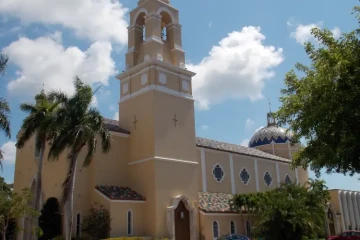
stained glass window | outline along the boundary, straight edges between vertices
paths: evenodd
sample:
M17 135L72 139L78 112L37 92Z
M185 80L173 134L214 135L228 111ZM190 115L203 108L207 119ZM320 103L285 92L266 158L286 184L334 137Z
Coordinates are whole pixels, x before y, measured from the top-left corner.
M266 172L264 176L264 180L266 185L269 187L271 186L272 182L272 178L269 172Z
M236 230L234 221L231 221L230 224L230 228L231 232L230 230L231 234L236 234Z
M127 213L127 233L128 235L132 235L132 212L130 209Z
M246 221L246 234L249 238L251 235L251 225L249 221Z
M248 183L250 179L250 175L249 175L247 170L244 168L240 173L240 177L242 181L244 184L248 184Z
M215 221L213 223L213 238L216 239L219 237L219 228L218 223L219 222Z
M224 176L224 172L222 168L219 164L216 164L213 169L213 174L216 181L220 182L222 181Z
M289 175L286 175L285 180L285 184L292 184L292 181Z

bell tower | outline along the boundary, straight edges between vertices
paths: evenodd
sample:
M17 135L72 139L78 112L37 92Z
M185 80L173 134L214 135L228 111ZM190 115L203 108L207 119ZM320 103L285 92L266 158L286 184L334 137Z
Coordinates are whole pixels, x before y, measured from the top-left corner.
M192 94L192 78L195 74L185 68L185 53L182 47L181 26L179 22L179 11L170 5L170 0L139 0L136 8L130 12L130 25L128 29L128 50L126 54L126 66L122 73L117 77L120 81L119 125L131 132L128 142L128 146L130 186L146 197L146 209L144 223L145 235L156 237L168 236L175 239L175 225L173 216L166 218L167 212L171 215L171 203L176 202L175 198L180 196L186 207L191 208L189 230L191 237L183 240L195 240L198 229L197 212L199 181L198 159L196 152L196 143L194 109L194 102Z

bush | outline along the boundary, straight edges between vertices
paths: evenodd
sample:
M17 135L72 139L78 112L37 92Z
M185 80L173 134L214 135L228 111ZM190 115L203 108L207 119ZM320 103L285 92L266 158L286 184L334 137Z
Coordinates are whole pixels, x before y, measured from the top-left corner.
M57 199L58 198L49 198L46 202L41 211L41 214L39 218L39 225L43 232L43 235L38 239L40 240L54 239L57 236L61 235L62 231L61 215L60 210L59 203Z
M84 220L82 226L82 230L85 234L89 236L90 239L96 240L101 239L105 239L109 237L109 233L111 229L110 227L110 223L111 221L109 212L101 206L99 208L95 208L94 206L90 209L90 213Z

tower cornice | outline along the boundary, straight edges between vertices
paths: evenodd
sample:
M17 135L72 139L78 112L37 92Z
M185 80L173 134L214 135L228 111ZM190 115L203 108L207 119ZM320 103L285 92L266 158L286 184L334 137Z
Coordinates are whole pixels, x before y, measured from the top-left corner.
M175 73L191 77L193 77L197 74L193 72L183 68L175 66L169 63L155 59L151 59L147 61L145 61L133 67L128 69L117 76L115 77L119 80L125 79L132 75L136 74L137 73L143 69L148 67L151 66L158 66L166 69Z

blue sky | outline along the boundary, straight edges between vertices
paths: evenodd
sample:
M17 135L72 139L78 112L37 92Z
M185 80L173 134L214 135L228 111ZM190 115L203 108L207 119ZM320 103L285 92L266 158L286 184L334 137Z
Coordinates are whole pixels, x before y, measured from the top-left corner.
M314 41L309 33L310 29L315 26L331 29L336 37L342 32L347 32L357 27L357 22L351 12L354 5L359 4L357 0L341 1L337 0L297 1L279 0L275 1L259 0L248 1L230 0L223 1L215 0L171 0L172 5L180 10L180 22L183 27L183 46L185 50L188 67L198 73L193 82L196 101L196 128L198 136L239 144L246 144L256 129L266 124L266 113L268 109L268 99L271 100L273 111L279 107L279 98L285 73L291 69L296 62L308 63L308 59L304 51L302 43L307 40ZM25 115L19 111L19 103L26 101L31 101L34 94L41 90L43 82L46 90L57 88L72 94L72 77L76 74L95 87L102 83L104 87L97 93L94 103L106 118L114 118L118 114L117 103L119 99L119 82L113 77L124 69L124 55L127 45L128 10L136 7L137 1L133 0L110 1L78 0L67 1L45 0L6 0L0 2L0 49L10 55L11 63L6 74L0 81L0 96L6 97L11 105L12 137L10 141L0 134L0 146L5 153L4 171L0 173L9 182L13 181L15 153L14 143L16 134ZM322 175L330 188L359 190L359 183L357 177L335 175Z

